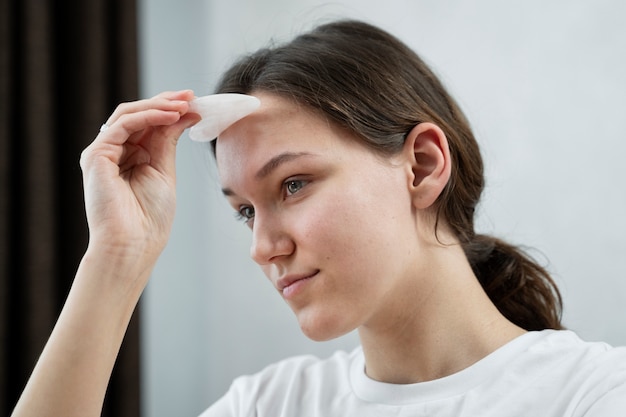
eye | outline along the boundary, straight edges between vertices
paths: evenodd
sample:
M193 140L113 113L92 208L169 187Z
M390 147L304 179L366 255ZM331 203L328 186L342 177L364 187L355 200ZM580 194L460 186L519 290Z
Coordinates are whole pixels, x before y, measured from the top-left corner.
M241 206L237 212L235 214L236 218L247 223L252 220L253 220L255 213L255 209L251 206Z
M284 187L287 193L287 195L292 195L296 193L302 189L307 183L309 181L299 180L289 180L284 183Z

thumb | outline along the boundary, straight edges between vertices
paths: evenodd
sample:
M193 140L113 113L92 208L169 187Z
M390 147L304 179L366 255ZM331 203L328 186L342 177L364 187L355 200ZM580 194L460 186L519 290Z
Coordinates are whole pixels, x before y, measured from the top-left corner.
M150 150L151 158L151 165L158 170L163 172L169 176L173 176L175 172L175 164L176 146L184 130L196 124L201 118L197 113L187 113L180 118L177 122L171 125L159 127L162 129L161 135L164 136L157 141L151 141L152 149Z

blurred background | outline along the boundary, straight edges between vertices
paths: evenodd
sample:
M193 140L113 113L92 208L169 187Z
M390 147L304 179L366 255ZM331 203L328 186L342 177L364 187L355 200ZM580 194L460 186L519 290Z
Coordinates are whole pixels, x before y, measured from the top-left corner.
M487 185L479 211L479 230L534 249L530 253L549 268L563 293L565 325L585 338L626 346L626 162L626 25L626 3L615 0L523 1L358 0L326 2L303 0L146 0L109 2L90 0L72 5L83 11L85 20L50 49L33 40L24 43L55 62L49 104L34 109L23 90L37 97L43 91L36 86L45 76L17 70L16 57L37 68L16 45L24 30L4 12L32 10L37 15L43 2L2 0L3 32L0 142L2 264L0 334L2 341L1 387L7 394L4 407L11 407L49 334L86 241L78 157L117 102L176 89L193 88L198 96L211 93L219 75L240 55L272 42L286 40L319 23L342 17L362 19L387 29L416 50L442 79L468 116L485 156ZM197 415L224 393L235 376L253 372L288 355L307 353L326 356L336 349L351 349L358 343L355 333L331 342L315 343L302 336L293 315L249 257L250 231L235 220L220 191L212 159L205 145L181 138L178 156L178 209L171 240L158 263L129 333L112 381L104 415L189 416ZM69 48L85 33L103 27L94 36L101 47ZM38 171L24 171L47 147L53 157ZM41 310L41 295L55 293L50 301L38 320L32 312ZM41 226L38 219L53 212L53 226ZM43 122L33 123L34 115L46 115ZM48 172L66 181L52 183Z

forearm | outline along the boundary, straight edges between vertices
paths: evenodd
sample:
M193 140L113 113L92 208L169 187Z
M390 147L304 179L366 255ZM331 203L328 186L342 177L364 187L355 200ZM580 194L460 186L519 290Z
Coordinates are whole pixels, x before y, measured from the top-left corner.
M137 270L107 257L86 254L82 261L63 310L12 416L100 416L108 382L128 324L150 272L147 267Z
M176 92L165 92L151 98L119 105L107 121L107 126L83 152L80 159L85 192L85 205L90 234L90 245L80 265L62 312L13 414L17 416L100 416L108 382L130 319L155 263L167 240L175 212L175 157L177 140L185 129L199 121L199 115L189 112L189 101L195 97L190 89Z

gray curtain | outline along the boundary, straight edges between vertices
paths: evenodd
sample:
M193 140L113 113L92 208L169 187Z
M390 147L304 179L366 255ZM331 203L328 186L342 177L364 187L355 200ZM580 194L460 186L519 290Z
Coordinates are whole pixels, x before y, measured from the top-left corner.
M82 197L82 182L79 164L80 153L94 138L101 124L119 102L137 99L138 92L136 0L0 0L0 335L0 414L9 415L29 376L58 316L87 243L88 235ZM117 362L105 402L104 416L139 416L139 331L136 311Z

